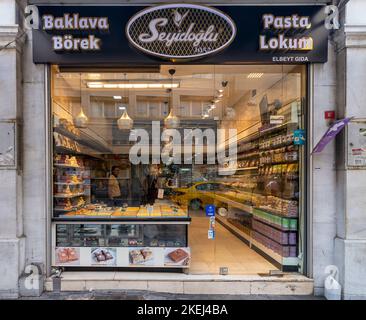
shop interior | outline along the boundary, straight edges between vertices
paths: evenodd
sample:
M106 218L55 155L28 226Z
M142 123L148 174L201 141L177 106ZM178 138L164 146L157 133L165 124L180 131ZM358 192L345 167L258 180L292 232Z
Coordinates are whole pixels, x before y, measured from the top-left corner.
M88 266L181 268L191 274L267 274L273 270L300 271L303 248L302 234L303 218L301 191L303 162L301 130L304 126L305 66L290 65L162 65L148 70L128 69L81 71L51 66L51 86L53 145L53 264L63 266ZM178 141L171 138L161 139L164 129L174 129L180 133L180 144L189 140L190 129L211 130L215 133L216 149L213 161L208 161L209 139L203 140L200 146L194 145L192 153L186 153L184 147L175 158L173 145ZM220 140L217 135L218 129L236 129L236 137L226 136ZM145 163L135 163L133 157L138 142L141 148L135 154ZM225 161L218 161L217 152L224 149ZM236 144L236 152L230 154L228 149ZM82 251L89 247L89 257ZM160 140L154 140L157 131Z

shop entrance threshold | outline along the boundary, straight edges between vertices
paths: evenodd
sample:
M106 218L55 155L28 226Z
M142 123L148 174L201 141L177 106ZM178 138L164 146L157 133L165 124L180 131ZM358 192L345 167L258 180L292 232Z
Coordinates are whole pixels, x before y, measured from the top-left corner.
M268 295L313 295L313 280L302 275L293 273L285 274L280 277L276 276L252 275L197 275L176 273L124 272L108 272L64 271L61 276L61 291L78 291L117 290L121 291L130 290L141 290L153 292L180 294L253 294L259 295L261 294ZM54 291L52 278L48 278L45 283L45 291Z

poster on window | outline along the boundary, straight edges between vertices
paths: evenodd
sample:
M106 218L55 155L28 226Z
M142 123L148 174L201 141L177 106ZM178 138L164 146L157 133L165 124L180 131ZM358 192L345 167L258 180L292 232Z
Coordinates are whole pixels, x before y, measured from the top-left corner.
M80 265L80 249L78 248L64 247L59 247L55 249L55 260L57 265L70 266L76 266Z

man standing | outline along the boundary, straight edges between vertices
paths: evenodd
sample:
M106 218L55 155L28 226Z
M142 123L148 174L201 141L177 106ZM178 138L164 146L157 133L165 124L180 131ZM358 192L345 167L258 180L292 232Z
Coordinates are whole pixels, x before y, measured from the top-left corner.
M112 168L112 172L110 175L108 182L108 195L110 202L112 206L121 206L121 198L120 200L121 195L120 184L119 186L118 177L120 172L120 168L117 166L113 166Z

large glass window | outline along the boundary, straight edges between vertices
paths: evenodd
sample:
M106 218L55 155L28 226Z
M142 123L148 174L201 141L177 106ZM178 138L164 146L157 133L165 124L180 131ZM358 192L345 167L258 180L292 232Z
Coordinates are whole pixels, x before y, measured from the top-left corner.
M107 259L109 253L117 255L124 253L114 248L139 247L130 252L131 260L116 257L115 266L121 261L148 261L149 252L138 251L148 247L168 249L168 265L181 259L192 273L218 273L221 267L227 267L234 274L266 272L275 268L297 271L304 261L304 192L303 188L306 98L306 75L304 66L290 65L223 66L161 65L158 72L152 73L111 71L107 72L64 72L61 67L52 66L53 181L53 217L55 221L55 249L63 261L67 261L67 251L57 251L59 247L82 248L93 247L93 259ZM89 263L80 250L80 265ZM158 266L166 265L162 253ZM98 251L96 247L111 247L111 250ZM181 247L184 252L176 251Z

